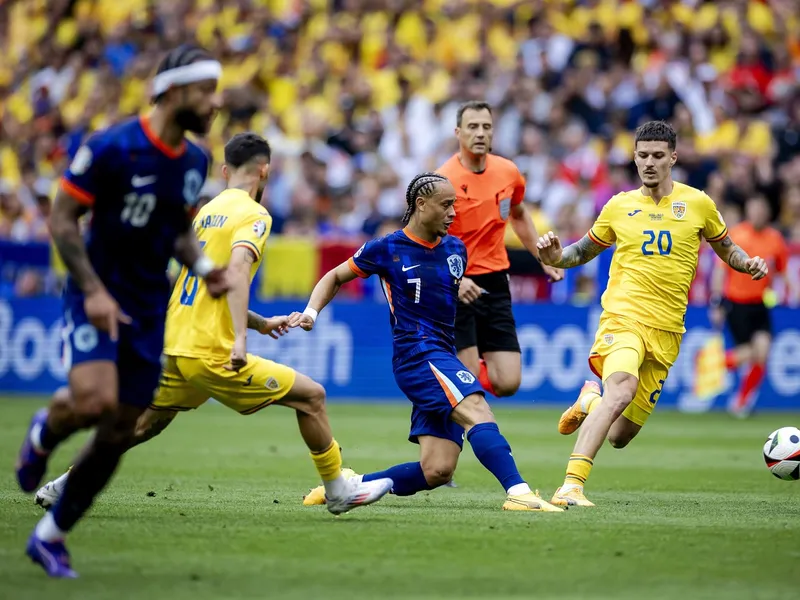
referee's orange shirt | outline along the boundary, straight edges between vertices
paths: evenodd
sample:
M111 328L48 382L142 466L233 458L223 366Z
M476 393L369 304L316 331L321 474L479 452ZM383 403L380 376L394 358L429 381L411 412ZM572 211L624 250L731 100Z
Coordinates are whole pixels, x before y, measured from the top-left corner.
M773 228L767 227L759 231L746 221L730 229L729 234L732 240L744 250L750 257L759 256L765 260L770 272L784 273L788 259L788 249L781 234ZM754 281L749 274L741 273L726 268L726 279L724 291L724 296L734 302L746 304L757 304L763 302L764 293L769 285L770 276Z
M448 232L464 241L468 254L467 275L479 275L507 270L510 265L504 242L506 225L512 206L520 204L523 200L525 192L525 181L516 165L509 160L495 155L488 154L485 170L479 174L463 167L456 153L436 171L450 180L456 190L455 219Z

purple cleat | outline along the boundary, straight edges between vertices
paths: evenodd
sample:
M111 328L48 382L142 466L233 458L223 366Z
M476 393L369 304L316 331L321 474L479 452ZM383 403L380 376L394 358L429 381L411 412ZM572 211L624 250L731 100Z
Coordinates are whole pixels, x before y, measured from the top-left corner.
M31 441L31 435L34 430L40 430L47 420L48 409L44 408L36 412L31 421L19 454L15 469L18 483L23 492L31 493L38 488L46 471L49 453L42 453L36 450Z
M37 563L43 567L48 576L55 578L77 578L78 574L71 568L69 554L66 548L63 540L48 542L38 538L35 531L29 539L26 549L26 554L30 557L33 562Z

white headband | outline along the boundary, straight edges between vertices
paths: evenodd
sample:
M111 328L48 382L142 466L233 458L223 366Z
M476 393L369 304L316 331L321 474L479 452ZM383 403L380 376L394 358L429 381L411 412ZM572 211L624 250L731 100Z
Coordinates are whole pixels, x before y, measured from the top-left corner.
M160 73L155 76L152 81L152 95L157 96L161 95L173 86L180 86L207 80L218 80L222 74L222 66L217 60L204 60L168 70Z

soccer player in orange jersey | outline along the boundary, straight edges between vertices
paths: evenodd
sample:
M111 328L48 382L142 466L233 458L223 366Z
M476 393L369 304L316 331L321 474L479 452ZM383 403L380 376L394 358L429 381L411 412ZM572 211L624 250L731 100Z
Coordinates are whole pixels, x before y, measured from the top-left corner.
M720 258L733 269L755 280L764 278L768 271L765 261L757 256L751 257L731 240L726 226L712 199L702 191L672 180L672 168L677 160L675 131L668 123L653 121L644 124L636 130L634 158L642 184L640 188L618 194L610 199L587 234L579 241L563 249L557 236L550 232L539 239L540 259L553 266L571 268L586 263L616 243L607 288L602 298L603 311L589 359L590 368L603 381L603 390L594 382L586 382L577 400L562 416L558 427L561 434L571 434L580 427L577 441L569 459L564 482L550 502L555 505L593 506L583 491L597 453L606 437L614 448L623 448L637 435L654 409L670 369L678 355L683 334L689 288L695 275L701 239L705 239Z
M729 410L735 415L744 417L749 415L757 399L758 391L766 373L766 365L771 343L771 320L765 297L769 292L770 278L754 280L747 275L726 269L720 264L713 274L711 320L719 326L726 321L736 346L726 353L726 366L730 369L736 369L743 365L750 365L742 380L738 391L731 400ZM788 249L780 232L769 226L770 210L767 200L759 195L748 199L745 208L745 221L732 228L730 232L744 251L751 254L758 253L776 273L784 273L788 259Z
M459 289L459 304L456 317L456 346L458 357L479 379L483 388L494 396L510 396L517 392L521 382L521 355L511 303L508 269L510 265L504 242L505 229L508 220L524 246L538 259L537 234L531 218L523 203L526 182L513 162L491 153L493 132L492 112L488 102L470 101L458 107L456 133L460 150L436 171L447 177L456 189L456 216L449 232L464 241L468 254L468 267ZM554 281L563 279L563 270L544 266L545 273Z

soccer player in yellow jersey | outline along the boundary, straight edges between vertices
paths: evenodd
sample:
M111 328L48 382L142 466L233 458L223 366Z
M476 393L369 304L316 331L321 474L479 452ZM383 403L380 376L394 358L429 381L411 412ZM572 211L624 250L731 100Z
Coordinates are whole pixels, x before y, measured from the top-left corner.
M607 289L602 298L603 311L589 359L590 368L603 381L603 393L597 383L586 382L576 402L562 416L558 426L561 434L570 434L581 428L567 467L566 478L550 502L556 505L594 506L582 493L595 457L606 437L614 448L623 448L637 435L656 405L666 377L679 352L690 285L694 277L702 238L708 241L718 256L733 269L760 280L768 273L765 261L758 257L751 258L731 240L725 224L712 199L703 192L672 180L671 170L677 159L675 130L665 122L648 122L639 127L635 134L634 160L643 185L639 189L618 194L610 199L587 234L579 241L564 248L552 231L538 240L541 261L557 268L570 268L587 263L611 245L616 244Z
M296 409L300 431L325 487L328 509L336 515L375 502L389 492L393 483L389 478L368 482L347 479L342 475L340 447L333 438L325 407L325 390L320 384L284 365L247 353L247 327L278 337L288 330L288 316L265 319L248 311L251 280L259 267L272 218L258 202L268 177L271 149L266 139L252 133L235 135L226 145L223 175L227 182L227 189L201 209L193 221L193 227L206 256L216 264L228 264L229 293L226 300L215 300L191 269L183 268L179 274L169 302L164 349L164 366L155 400L139 420L132 446L147 441L162 431L179 412L198 408L211 397L243 415L250 415L274 403ZM50 504L61 487L58 480L44 486L37 495L37 504Z

